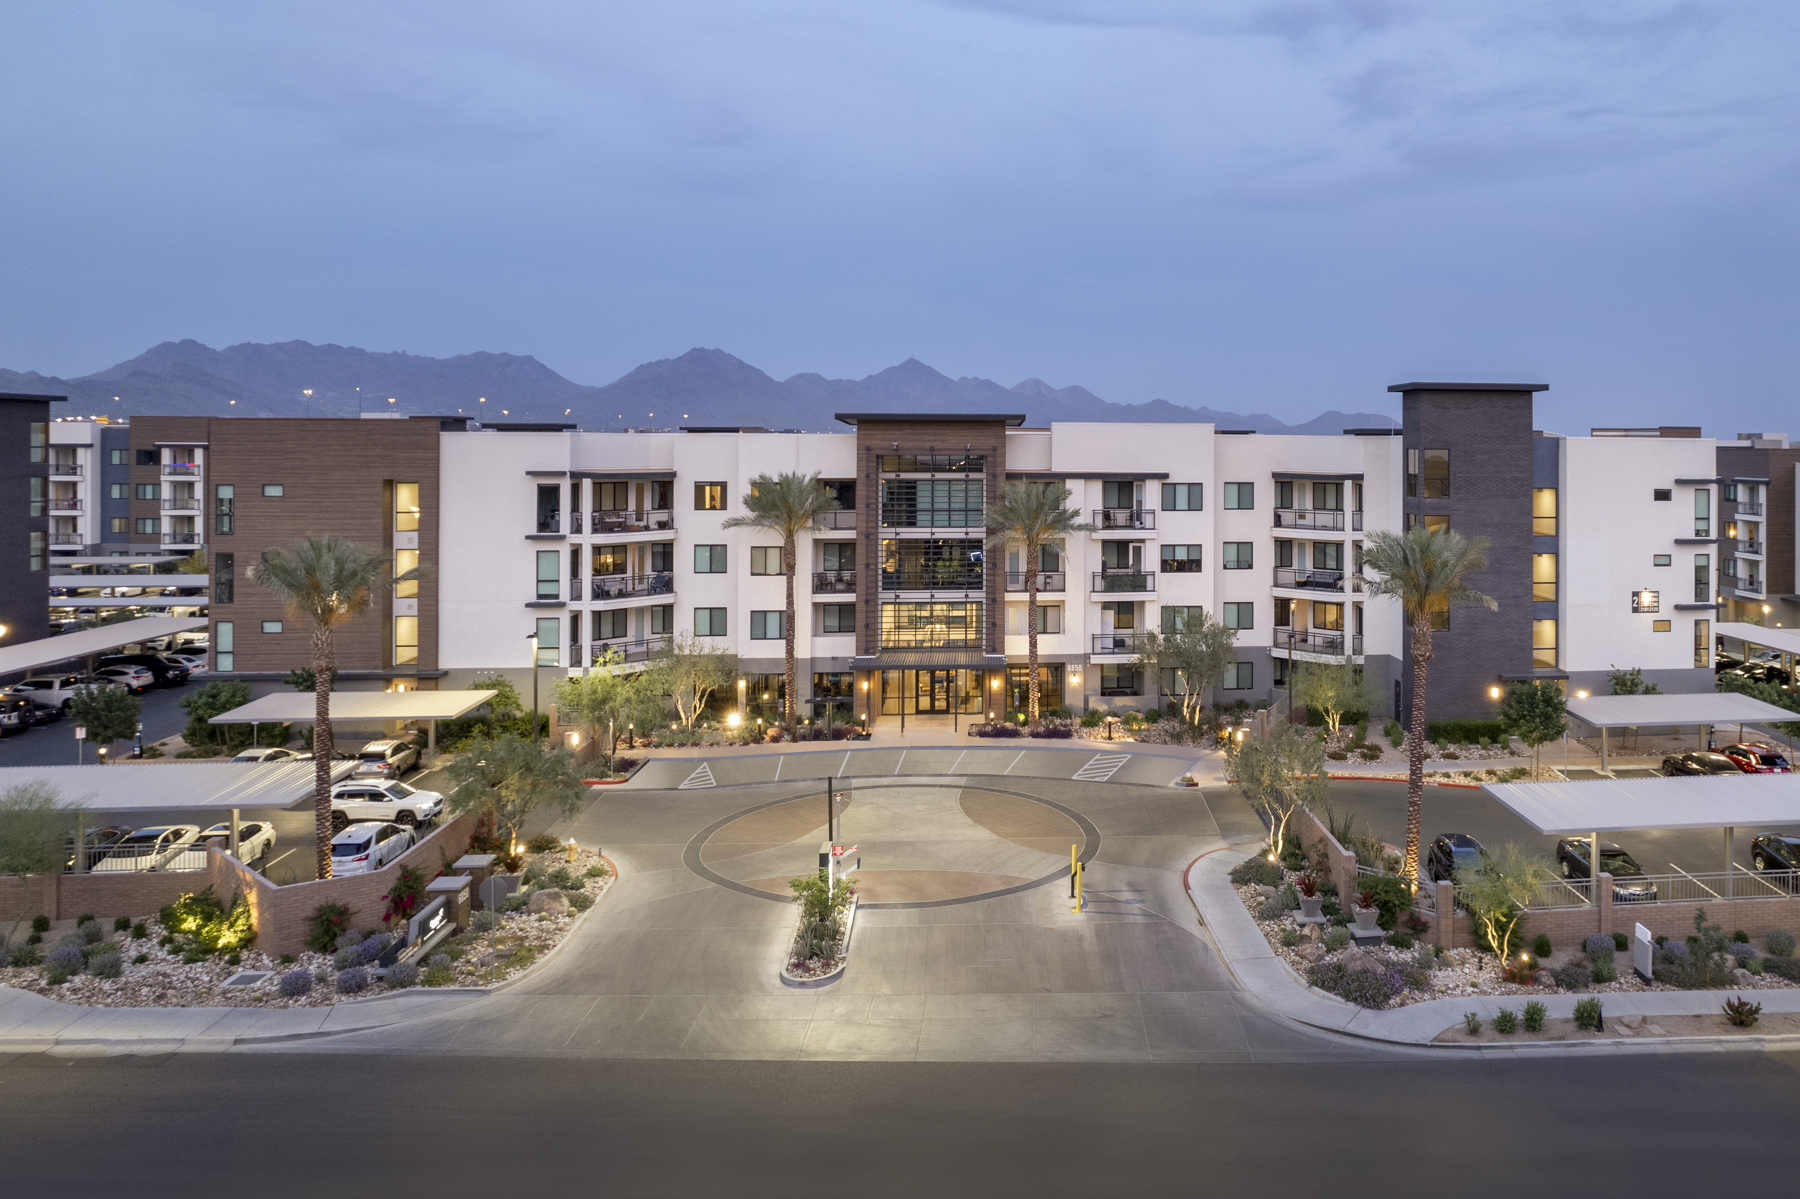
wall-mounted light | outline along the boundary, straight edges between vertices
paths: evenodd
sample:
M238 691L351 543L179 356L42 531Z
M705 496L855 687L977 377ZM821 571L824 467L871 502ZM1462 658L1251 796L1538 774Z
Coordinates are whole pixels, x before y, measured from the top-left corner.
M1499 686L1490 686L1489 693L1490 698L1495 699L1499 699L1501 695L1501 690Z
M1578 690L1577 694L1577 698L1582 699L1588 698L1589 694L1586 690Z

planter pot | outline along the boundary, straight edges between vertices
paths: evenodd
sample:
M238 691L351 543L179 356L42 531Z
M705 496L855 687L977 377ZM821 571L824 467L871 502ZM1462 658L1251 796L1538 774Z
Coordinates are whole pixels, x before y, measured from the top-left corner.
M1351 910L1355 923L1357 932L1369 933L1379 931L1377 921L1379 913L1379 908L1362 908L1353 906Z
M1307 897L1303 895L1300 899L1302 918L1309 922L1318 922L1323 920L1321 909L1324 897L1320 896Z

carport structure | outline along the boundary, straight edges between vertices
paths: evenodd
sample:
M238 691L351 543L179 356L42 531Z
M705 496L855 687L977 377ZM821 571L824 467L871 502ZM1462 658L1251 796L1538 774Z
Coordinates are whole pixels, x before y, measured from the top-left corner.
M1729 692L1704 692L1683 694L1596 696L1572 698L1566 703L1569 714L1601 731L1601 770L1608 769L1609 731L1616 728L1697 725L1697 748L1706 749L1709 728L1716 725L1739 725L1796 720L1796 713L1741 694Z
M1740 641L1745 649L1744 658L1749 661L1751 646L1777 652L1779 666L1791 675L1800 656L1800 631L1768 627L1739 622L1722 622L1714 625L1714 632L1717 638Z
M208 622L205 618L144 617L0 648L0 678L17 673L29 673L47 667L79 659L90 662L93 657L126 646L180 633L206 629Z
M427 721L427 754L435 755L437 721L463 717L499 693L485 690L454 691L332 692L329 698L329 714L334 724L400 721ZM210 719L211 724L312 723L316 717L316 696L310 692L282 692L266 696Z

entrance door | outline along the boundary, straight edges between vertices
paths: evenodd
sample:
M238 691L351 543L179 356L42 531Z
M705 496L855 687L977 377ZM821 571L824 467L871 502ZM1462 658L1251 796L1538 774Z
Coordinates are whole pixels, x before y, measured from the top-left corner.
M948 670L924 671L916 671L916 711L921 714L936 713L947 713L951 712L952 692L955 672Z

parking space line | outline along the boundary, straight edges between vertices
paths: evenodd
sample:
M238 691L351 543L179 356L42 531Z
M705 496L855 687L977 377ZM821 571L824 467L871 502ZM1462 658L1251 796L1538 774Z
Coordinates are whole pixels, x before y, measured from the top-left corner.
M1023 758L1025 751L1020 751L1018 755L1010 765L1002 773L1005 775L1010 774L1011 769Z
M838 776L843 776L847 768L848 760L850 756L850 751L846 750L844 756L844 758L837 773Z
M967 749L963 749L947 773L953 775L956 773L956 767L961 761L968 751Z
M787 755L780 753L777 757L777 766L773 781L778 781Z
M1721 897L1708 886L1671 861L1670 865L1673 870L1687 878L1700 888L1716 899Z
M893 772L893 776L899 776L907 751L903 749L899 759Z

